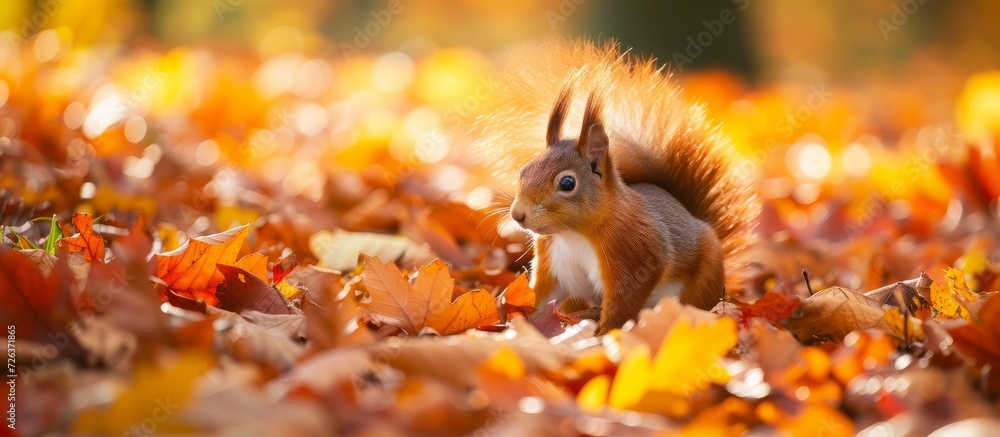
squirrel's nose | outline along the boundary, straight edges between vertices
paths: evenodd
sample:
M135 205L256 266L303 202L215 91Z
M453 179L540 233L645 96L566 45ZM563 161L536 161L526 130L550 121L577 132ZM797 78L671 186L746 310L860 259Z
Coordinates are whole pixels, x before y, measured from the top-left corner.
M511 214L512 219L516 221L518 223L523 223L526 217L526 213L514 211L512 210L510 216Z

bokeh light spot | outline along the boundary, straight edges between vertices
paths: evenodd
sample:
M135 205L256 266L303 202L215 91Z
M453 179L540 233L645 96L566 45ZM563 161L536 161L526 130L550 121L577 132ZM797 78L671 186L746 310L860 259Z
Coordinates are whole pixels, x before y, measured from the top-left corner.
M374 80L374 84L378 90L389 93L402 91L408 87L412 81L414 76L415 68L413 61L406 54L399 52L392 52L381 57L376 64L373 72Z
M82 102L74 101L67 106L64 112L64 122L69 129L77 129L81 127L84 121L86 114L86 108Z
M92 107L84 119L82 127L84 135L91 139L99 137L106 129L122 120L126 114L127 110L127 105L121 97L121 96L115 93L107 97Z
M328 115L325 109L320 105L313 103L309 103L300 106L296 112L295 120L294 120L296 128L305 136L313 136L321 133L328 123Z
M96 193L96 185L92 182L86 182L81 186L80 193L80 199L88 199L93 198Z
M802 146L798 153L798 165L803 175L809 178L816 179L822 179L828 174L831 168L831 157L826 148L817 143L809 143Z
M6 103L9 97L10 92L7 83L2 79L0 79L0 107L3 107Z
M147 126L145 121L142 117L136 116L131 116L126 122L124 132L126 139L132 143L137 143L141 141L145 138L147 131Z
M841 159L845 171L852 176L859 177L866 175L870 168L871 164L871 160L870 155L866 149L861 144L850 144L844 151Z
M56 57L60 49L60 42L59 35L54 29L47 29L38 34L34 42L34 54L37 60L42 63L50 61Z
M195 158L197 163L203 166L210 166L216 162L220 155L219 147L217 142L213 140L206 140L199 144L195 152Z

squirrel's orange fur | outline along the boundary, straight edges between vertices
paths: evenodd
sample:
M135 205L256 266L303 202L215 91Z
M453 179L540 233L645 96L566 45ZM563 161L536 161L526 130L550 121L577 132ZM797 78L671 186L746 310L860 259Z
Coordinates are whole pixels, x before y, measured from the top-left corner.
M590 282L602 296L601 332L619 326L636 315L654 290L674 282L684 284L681 300L707 309L722 297L723 273L728 290L740 289L745 258L741 256L754 237L753 228L761 207L746 176L739 174L731 161L735 151L716 125L706 119L703 108L685 101L678 86L653 61L623 53L614 42L599 47L587 42L550 41L514 54L507 69L497 78L502 87L495 92L493 111L477 120L480 152L502 180L518 182L518 195L511 213L523 220L522 226L535 231L535 258L531 281L542 296L558 287L561 281L579 288ZM571 191L559 189L559 179L568 175L580 184ZM560 269L571 269L577 275L595 275L585 282ZM594 273L575 267L594 264L600 272ZM568 290L570 296L580 297L579 290ZM568 264L553 256L573 258Z

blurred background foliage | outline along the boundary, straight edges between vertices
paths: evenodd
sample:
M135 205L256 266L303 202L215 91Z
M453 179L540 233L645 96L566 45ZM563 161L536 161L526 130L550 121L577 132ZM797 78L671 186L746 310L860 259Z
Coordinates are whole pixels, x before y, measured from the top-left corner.
M736 142L767 203L761 230L777 246L790 241L848 241L913 253L896 240L959 235L964 248L935 247L918 261L894 267L895 260L868 260L820 281L859 286L912 277L914 270L952 262L991 231L1000 211L996 137L1000 124L1000 4L987 0L936 2L920 0L717 0L701 2L616 2L597 0L488 1L152 0L6 0L0 4L0 160L4 224L16 225L27 218L83 210L115 219L143 213L161 227L176 227L177 240L264 217L274 228L275 246L308 253L304 240L318 229L399 232L435 202L475 210L491 202L489 179L466 152L468 124L489 107L490 73L504 64L508 47L553 34L617 40L637 53L669 63L691 99L704 104ZM510 253L518 254L519 235L500 225ZM817 260L798 260L783 273L789 278ZM996 249L982 249L985 260L1000 260Z

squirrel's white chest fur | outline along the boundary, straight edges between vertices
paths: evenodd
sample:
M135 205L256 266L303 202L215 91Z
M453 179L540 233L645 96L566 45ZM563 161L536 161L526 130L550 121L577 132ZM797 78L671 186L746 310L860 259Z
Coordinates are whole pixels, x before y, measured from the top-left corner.
M573 298L586 302L592 306L599 306L604 293L604 286L601 275L601 267L594 247L583 235L573 232L564 232L552 236L549 252L551 271L558 285L555 290L553 297L560 300L567 298Z
M552 297L560 301L570 298L580 300L590 306L596 307L601 305L605 289L596 248L581 234L573 232L564 232L553 236L550 243L549 262L552 274L557 284ZM658 284L652 291L644 306L653 308L664 295L679 298L683 289L683 284L679 281L666 281Z

